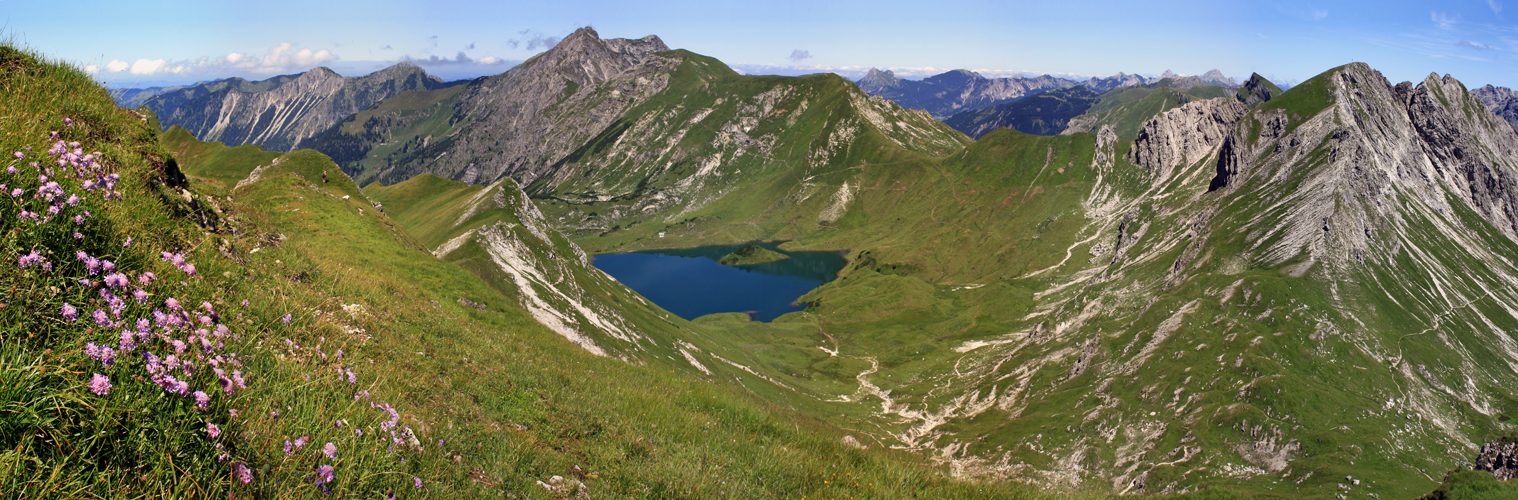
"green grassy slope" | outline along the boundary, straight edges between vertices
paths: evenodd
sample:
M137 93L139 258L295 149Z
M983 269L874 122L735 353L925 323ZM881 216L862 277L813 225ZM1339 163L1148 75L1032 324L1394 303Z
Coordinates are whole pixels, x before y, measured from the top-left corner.
M645 137L618 130L589 145L571 161L612 169L612 176L540 180L533 188L549 218L578 232L577 242L597 251L730 242L744 238L793 239L788 248L849 249L850 266L839 279L804 297L814 307L762 325L720 315L695 321L716 337L700 363L719 355L776 381L755 391L864 434L873 442L907 448L952 464L962 476L1029 480L1052 486L1110 487L1115 492L1226 492L1267 497L1333 498L1344 475L1365 480L1352 492L1394 497L1424 493L1473 444L1505 428L1496 417L1513 411L1509 377L1511 298L1487 296L1511 283L1514 244L1466 207L1434 212L1427 197L1395 194L1400 243L1367 252L1365 265L1345 264L1352 248L1329 248L1304 237L1324 232L1313 213L1366 202L1322 196L1324 186L1342 182L1351 149L1329 139L1372 112L1338 107L1338 67L1257 108L1240 123L1253 162L1272 166L1232 188L1208 192L1219 161L1214 153L1158 181L1127 161L1124 134L1109 144L1095 134L1035 137L1002 130L947 156L903 150L864 133L830 163L809 163L806 174L765 181L788 145L813 152L839 115L797 120L795 139L778 130L770 150L723 155L722 173L752 179L739 198L722 198L673 216L647 217L660 212L658 176L634 190L615 169L629 158L647 159ZM1157 88L1115 94L1098 123L1129 129L1187 98L1228 96L1199 86L1194 96ZM1330 225L1336 242L1368 230L1347 218ZM1260 136L1277 114L1286 119L1272 137ZM1470 304L1439 297L1439 289L1454 290ZM715 131L694 144L721 141ZM674 112L671 124L690 121Z
M107 93L74 68L45 62L6 46L0 48L0 89L26 98L0 101L0 117L18 117L0 129L4 150L26 154L8 166L46 157L48 129L101 153L103 169L121 175L119 201L91 192L78 208L95 212L72 237L60 222L18 224L16 214L40 200L5 201L5 263L0 272L10 295L1 309L0 390L1 490L6 497L33 497L384 496L386 492L434 497L575 496L578 482L593 496L645 498L808 497L985 498L1034 497L1025 487L956 482L898 452L846 447L837 429L758 400L732 383L697 379L663 367L592 356L537 323L502 294L464 269L419 250L414 239L366 202L353 182L340 174L321 184L320 172L333 166L324 156L303 150L270 159L171 137L167 144L194 152L178 162L202 179L227 179L256 170L258 180L234 191L218 217L197 182L182 188L148 120L113 106ZM90 308L104 307L92 285L74 282L88 271L75 249L112 261L133 280L149 269L159 276L145 306L128 297L122 321L173 308L163 301L172 296L194 309L203 298L220 316L205 321L230 326L229 337L210 336L213 354L236 355L236 368L247 384L222 391L212 370L202 363L193 375L173 372L210 396L207 408L196 408L195 399L167 393L145 375L142 352L174 353L173 346L155 337L127 355L113 328L91 329ZM86 341L123 350L110 367L83 354ZM159 259L159 251L180 252L198 268L193 275ZM35 249L52 267L15 265ZM62 303L78 304L81 320L61 318ZM107 376L113 388L90 390L93 372ZM62 175L61 189L81 192L81 180ZM37 188L23 177L5 182L30 193ZM458 297L489 305L483 310L461 305ZM162 331L184 341L178 329Z
M345 175L321 185L322 156L300 150L312 160L293 157L260 171L258 180L232 194L251 222L244 229L254 234L284 234L285 240L247 255L251 267L270 274L269 280L305 275L288 301L314 305L344 320L345 306L362 305L362 312L345 320L363 331L346 333L349 358L374 358L373 372L391 394L404 395L405 405L426 440L443 439L438 462L424 462L436 479L460 489L444 495L473 496L493 489L530 495L553 475L572 477L581 470L593 496L669 498L842 495L889 497L1028 496L1030 491L1010 485L984 485L950 482L906 456L873 448L864 452L844 445L837 429L756 399L731 382L696 377L651 357L645 366L592 355L541 325L519 307L511 290L475 276L493 277L467 246L441 260L414 245L429 247L453 236L435 234L413 238L366 202ZM398 185L375 193L389 213L404 213L453 194L467 201L483 188L418 177L419 186ZM484 210L467 219L463 232L486 222L522 222L507 206ZM466 209L463 202L426 207L430 213ZM245 171L246 163L191 166ZM427 195L406 202L406 190ZM484 306L482 310L460 303L460 297ZM566 252L563 246L536 250Z
M329 129L306 140L308 147L325 152L362 185L372 182L386 166L415 160L429 144L456 133L461 122L454 116L456 97L468 85L455 85L441 89L404 92L379 102L342 120Z

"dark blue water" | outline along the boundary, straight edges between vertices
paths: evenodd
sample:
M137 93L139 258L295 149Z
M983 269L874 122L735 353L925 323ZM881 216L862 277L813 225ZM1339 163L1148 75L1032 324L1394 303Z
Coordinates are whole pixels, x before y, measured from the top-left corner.
M741 245L699 247L690 249L656 250L595 256L592 264L661 307L687 320L712 313L735 312L747 313L755 320L766 322L786 313L804 310L805 306L795 303L796 299L813 289L834 279L845 263L842 252L785 252L777 249L778 243L761 243L762 247L789 255L789 259L769 263L745 266L723 266L716 261Z

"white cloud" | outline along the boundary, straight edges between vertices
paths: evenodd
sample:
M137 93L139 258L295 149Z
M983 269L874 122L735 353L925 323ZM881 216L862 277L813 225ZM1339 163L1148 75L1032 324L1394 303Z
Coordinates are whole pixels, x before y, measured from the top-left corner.
M92 73L127 73L140 76L171 75L195 76L233 74L255 75L289 73L301 71L340 59L326 49L315 50L304 48L297 49L293 43L285 42L271 48L261 57L235 52L219 57L202 57L195 59L176 61L143 58L130 63L122 60L113 60L101 67L92 64L85 69Z
M1329 14L1327 10L1314 9L1310 13L1309 17L1313 21L1318 21L1326 18Z
M269 51L263 58L263 67L270 68L282 68L281 70L294 67L314 66L337 60L338 58L325 49L314 51L308 48L301 49L292 54L288 53L294 46L289 42L283 42Z
M84 72L91 74L97 74L99 71L99 66L91 64L84 67Z
M157 74L161 71L172 71L172 68L168 67L168 62L163 59L137 59L137 62L132 62L131 74ZM178 73L178 71L173 71L173 73Z
M788 58L790 60L794 63L807 59L812 57L808 50L795 49Z
M1431 19L1440 29L1451 29L1459 20L1458 16L1451 17L1447 13L1439 12L1431 12Z
M453 59L431 55L428 58L422 59L411 58L410 56L402 56L401 60L424 66L467 65L495 65L504 62L500 59L493 56L488 56L477 59L473 59L467 56L464 52L460 51Z
M1498 18L1500 19L1502 18L1501 13L1502 13L1503 5L1495 0L1487 0L1487 4Z

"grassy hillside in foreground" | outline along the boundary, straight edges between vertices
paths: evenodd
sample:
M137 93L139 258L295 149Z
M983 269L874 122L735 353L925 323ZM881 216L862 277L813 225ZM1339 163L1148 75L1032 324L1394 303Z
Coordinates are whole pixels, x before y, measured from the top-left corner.
M293 157L314 152L297 151L258 171L259 180L234 192L232 212L246 252L236 254L257 277L248 286L277 286L271 293L317 318L343 325L326 334L328 342L345 342L345 356L373 396L390 395L429 451L408 461L429 484L446 483L426 492L436 496L475 496L497 490L521 496L575 496L573 491L548 492L536 483L558 475L587 483L591 497L704 498L792 497L821 498L1018 498L1039 496L1025 486L952 481L907 455L873 446L865 451L847 446L836 428L754 398L734 382L693 377L655 359L642 365L591 355L538 324L507 295L458 266L422 251L404 231L392 232L390 219L372 208L345 175L320 183L321 162ZM186 170L250 170L247 164L202 165L187 159ZM388 213L407 204L384 197ZM471 187L458 193L467 200L482 188ZM459 303L460 297L485 306L482 310ZM432 235L416 239L432 242L447 235Z

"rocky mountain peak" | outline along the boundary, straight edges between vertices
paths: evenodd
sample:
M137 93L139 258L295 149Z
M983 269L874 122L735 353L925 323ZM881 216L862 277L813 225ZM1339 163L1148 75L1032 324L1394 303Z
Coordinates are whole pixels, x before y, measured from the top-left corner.
M1158 77L1159 79L1172 78L1177 78L1181 75L1174 74L1171 70L1167 69Z
M1201 75L1201 79L1209 84L1230 87L1238 86L1239 84L1234 78L1225 76L1218 69L1213 69Z
M893 71L887 70L882 71L876 68L871 68L864 77L855 83L864 91L871 94L878 94L882 93L889 88L899 86L902 80L894 75Z
M1493 114L1507 121L1514 130L1518 132L1518 93L1506 87L1497 87L1489 84L1471 91L1472 95L1482 102Z

